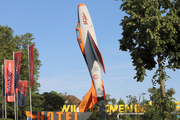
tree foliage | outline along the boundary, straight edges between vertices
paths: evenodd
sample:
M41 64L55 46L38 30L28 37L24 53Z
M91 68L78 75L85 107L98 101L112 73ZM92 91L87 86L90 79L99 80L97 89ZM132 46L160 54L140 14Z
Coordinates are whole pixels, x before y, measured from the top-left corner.
M141 82L144 80L144 76L146 76L146 70L151 70L156 67L156 64L162 64L162 68L157 69L157 71L153 77L154 81L160 83L161 80L165 80L168 77L164 71L166 67L174 70L180 68L180 11L180 1L176 0L170 1L172 0L122 0L123 2L120 8L129 15L125 16L120 25L123 27L123 38L119 40L120 44L120 50L125 51L129 51L133 61L133 66L135 66L136 74L134 78ZM161 69L162 73L158 73ZM159 76L159 78L155 77Z
M143 115L144 120L146 118L148 120L153 120L158 119L158 120L163 118L163 113L162 109L165 108L166 110L166 116L165 116L168 120L172 120L172 119L176 118L176 115L171 115L170 113L175 111L176 109L176 105L173 100L176 100L172 97L175 93L175 92L173 88L167 89L166 94L166 99L162 99L161 96L161 91L159 87L158 89L154 87L153 88L149 88L148 91L150 94L150 99L152 102L152 106L150 105L149 104L146 108L146 112L144 116Z
M180 10L180 0L172 0L174 1L168 0L122 0L123 4L119 7L129 15L125 16L120 25L123 27L123 38L119 40L120 44L120 50L125 51L129 51L133 61L133 66L135 66L136 74L134 77L139 82L143 81L146 74L146 70L151 70L156 67L156 63L159 66L152 78L153 85L160 84L161 90L161 96L163 99L166 97L165 93L164 84L164 80L167 80L168 76L165 71L165 68L169 68L175 71L175 70L180 68ZM163 107L163 114L167 110Z
M61 95L54 91L50 91L52 92L47 93L49 92L44 92L43 95L45 99L44 108L43 110L46 111L61 111L61 106L62 108L65 103L65 101Z
M121 104L125 104L124 100L120 98L118 102L117 101L117 105Z
M31 33L27 33L23 35L14 35L14 30L11 28L7 26L1 26L0 24L0 64L3 65L4 63L4 59L11 60L13 60L13 52L23 51L22 52L21 67L19 79L28 81L28 85L29 83L29 79L28 62L28 46L32 45L33 44L35 46L35 42L33 42L34 39L32 34ZM32 98L38 103L38 102L36 101L41 101L42 104L43 102L43 98L39 95L35 94L38 92L38 88L40 87L40 83L36 82L38 81L39 73L40 66L42 65L41 62L38 57L39 57L39 54L37 49L38 48L34 47L34 84L32 88L31 87L32 94ZM27 87L27 98L26 105L28 106L20 107L19 108L19 113L23 113L18 115L20 116L18 117L23 118L24 116L24 110L30 110L28 109L29 103L29 85ZM7 116L10 118L14 118L14 103L7 103ZM1 99L0 103L2 106L2 82L0 82L0 99ZM38 106L35 106L35 102L32 110L36 110L39 106L39 104L36 105ZM0 67L0 71L2 71L2 67ZM2 78L2 74L0 74L0 78ZM0 108L0 113L2 110L2 108ZM1 113L0 115L1 117Z

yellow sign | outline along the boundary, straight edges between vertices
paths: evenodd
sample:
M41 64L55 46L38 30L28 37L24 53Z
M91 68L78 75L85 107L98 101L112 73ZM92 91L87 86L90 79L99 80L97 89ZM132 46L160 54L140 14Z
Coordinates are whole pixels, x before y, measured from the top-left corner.
M63 105L62 111L60 112L77 112L76 109L76 105Z
M140 104L130 105L121 104L119 105L114 105L116 106L110 105L106 105L106 112L110 112L109 113L117 111L120 113L144 113L145 111L146 106L145 104L142 106L138 105ZM77 112L76 109L76 105L63 105L62 111L60 112ZM180 106L177 106L180 105L180 102L176 101L175 102L177 105L176 107L177 111L180 111ZM147 104L152 105L152 102L151 101Z

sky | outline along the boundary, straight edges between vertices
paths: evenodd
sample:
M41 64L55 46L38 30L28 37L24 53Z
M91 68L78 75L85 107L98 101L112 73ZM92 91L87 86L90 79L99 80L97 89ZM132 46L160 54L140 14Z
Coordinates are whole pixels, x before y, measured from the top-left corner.
M28 1L20 0L12 1L4 0L0 2L0 25L4 26L6 25L10 27L14 30L14 35L22 35L28 32L33 34L35 45L39 52L39 60L41 60L42 65L39 70L40 76L38 82L42 85L39 89L39 93L54 91L61 93L66 93L69 95L73 95L81 100L89 90L91 86L91 79L84 59L78 44L75 30L78 20L77 12L78 4L85 3L89 11L95 29L98 46L103 58L106 71L106 75L101 70L101 76L104 83L106 94L111 94L110 98L115 98L117 102L121 98L127 103L127 95L137 96L142 93L147 93L145 99L149 100L149 94L147 90L152 87L151 79L156 69L151 71L147 71L147 76L143 82L136 82L136 79L133 79L136 73L132 64L132 60L129 52L126 52L119 50L119 42L118 40L122 38L122 26L120 26L121 20L126 14L120 9L121 1L109 0L74 0L70 1L56 0L34 0ZM167 74L172 78L165 81L166 89L172 88L176 91L174 98L178 101L180 101L180 84L179 79L180 70L174 71L166 69ZM159 88L159 85L155 86Z

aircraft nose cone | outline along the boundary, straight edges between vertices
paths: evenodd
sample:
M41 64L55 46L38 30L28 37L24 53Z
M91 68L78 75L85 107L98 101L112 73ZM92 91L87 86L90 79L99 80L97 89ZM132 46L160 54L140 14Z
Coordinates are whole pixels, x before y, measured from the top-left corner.
M78 7L83 6L87 6L83 3L81 4L79 4Z

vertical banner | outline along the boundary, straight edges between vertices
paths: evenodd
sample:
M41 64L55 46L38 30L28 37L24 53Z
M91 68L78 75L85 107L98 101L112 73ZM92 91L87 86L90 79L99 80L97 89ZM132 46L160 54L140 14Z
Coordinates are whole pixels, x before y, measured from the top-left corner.
M32 44L29 48L29 75L30 87L34 86L33 85L34 79L34 47Z
M6 96L6 102L14 102L14 73L13 64L13 60L6 60L5 75L5 82Z
M17 115L17 120L18 120L18 95L17 90L18 92L18 84L20 72L21 65L21 61L22 51L18 52L14 52L16 53L13 52L14 68L15 72L15 80L14 78L15 84L14 83L15 87L14 85L15 88L15 93L17 93ZM16 120L16 113L15 115L15 120Z
M18 83L20 72L21 64L21 60L22 52L15 52L14 55L14 62L15 66L14 64L15 68L15 88L18 88Z
M27 81L19 81L18 86L18 104L19 106L23 106L26 105L26 97L27 85Z

